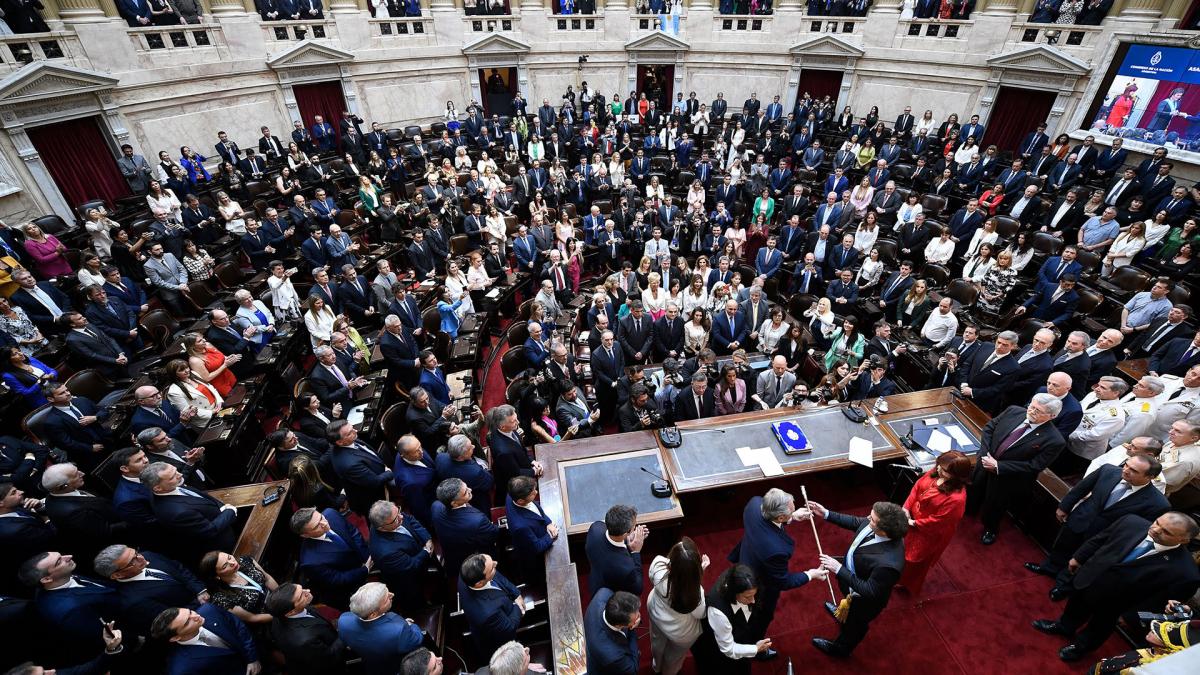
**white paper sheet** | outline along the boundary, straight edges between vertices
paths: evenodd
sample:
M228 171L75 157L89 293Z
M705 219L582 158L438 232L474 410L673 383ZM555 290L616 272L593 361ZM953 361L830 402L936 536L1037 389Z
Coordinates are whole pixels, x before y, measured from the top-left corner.
M933 418L927 418L923 420L924 424L928 426L935 426L939 424L939 419L935 417Z
M777 458L769 447L764 447L756 449L756 451L759 465L765 476L770 477L784 475L784 471Z
M955 440L958 441L961 447L965 448L974 444L974 442L961 426L957 425L947 425L946 429Z
M950 436L938 430L932 430L927 446L930 450L938 454L952 450L952 440Z
M869 440L855 436L850 440L849 447L849 460L857 464L867 467L873 467L873 443Z
M739 458L742 462L744 466L757 466L759 463L754 451L753 451L748 447L735 448Z

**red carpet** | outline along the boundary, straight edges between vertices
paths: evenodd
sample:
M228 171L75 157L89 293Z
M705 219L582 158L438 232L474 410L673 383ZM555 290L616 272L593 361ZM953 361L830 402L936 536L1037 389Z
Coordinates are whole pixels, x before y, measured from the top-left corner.
M850 659L832 659L811 646L811 637L836 637L837 625L822 607L830 596L826 583L816 582L783 594L769 634L781 656L773 662L754 664L754 674L785 674L789 657L796 672L981 675L1024 673L1043 675L1080 673L1101 657L1127 651L1127 643L1115 636L1089 660L1075 664L1062 663L1056 653L1066 640L1036 632L1029 623L1036 618L1057 618L1063 607L1046 597L1052 581L1024 570L1022 562L1042 559L1042 550L1006 521L995 544L987 548L978 542L981 528L977 521L967 517L939 563L930 572L921 598L913 598L903 590L894 592L887 609L872 623L870 633ZM751 486L727 498L705 496L702 501L685 502L686 519L682 529L712 561L704 580L706 589L729 564L725 557L741 537L740 515L746 499L763 487ZM866 471L839 471L807 480L810 498L832 508L863 516L881 495ZM810 525L798 523L788 527L797 544L790 569L801 570L817 565L817 552ZM820 520L817 525L823 547L841 556L852 538L849 532ZM643 558L646 565L681 533L653 528ZM647 616L643 611L640 646L643 672L651 672ZM581 562L581 589L586 599L586 561ZM689 656L683 673L695 673ZM799 493L798 483L781 487Z

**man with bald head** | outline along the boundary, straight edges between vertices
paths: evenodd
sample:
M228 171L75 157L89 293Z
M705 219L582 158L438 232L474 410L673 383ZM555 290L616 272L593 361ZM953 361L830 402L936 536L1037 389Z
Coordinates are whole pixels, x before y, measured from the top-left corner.
M230 368L241 378L249 375L255 366L255 359L258 349L258 344L250 341L256 333L254 327L248 327L244 330L240 330L237 326L232 324L229 314L223 309L211 310L209 315L211 325L205 332L205 338L227 356L238 353L243 359Z
M135 401L137 405L134 409L131 420L130 434L134 436L146 429L153 427L159 427L165 430L169 436L187 445L191 445L195 440L195 434L186 426L198 411L194 405L179 412L173 405L164 405L162 393L155 387L147 385L135 388Z
M1096 340L1086 351L1091 360L1091 365L1087 381L1089 387L1095 384L1101 377L1112 374L1118 360L1119 350L1115 349L1124 341L1124 335L1119 329L1111 328L1103 331Z
M1055 418L1054 425L1059 431L1064 439L1070 437L1082 420L1083 414L1080 402L1072 393L1073 382L1071 376L1061 372L1052 372L1047 376L1045 385L1039 389L1037 393L1047 393L1058 399L1062 404L1062 410Z
M1055 333L1048 329L1041 329L1035 333L1030 344L1024 347L1016 354L1017 370L1007 384L1007 401L1009 405L1024 405L1041 385L1045 383L1045 377L1053 370L1054 360L1051 350L1056 338Z

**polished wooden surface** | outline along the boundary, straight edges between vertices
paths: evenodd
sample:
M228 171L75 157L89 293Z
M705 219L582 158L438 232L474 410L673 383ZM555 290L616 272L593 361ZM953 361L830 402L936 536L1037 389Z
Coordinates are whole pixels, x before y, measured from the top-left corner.
M1119 362L1117 366L1118 372L1129 378L1131 382L1135 382L1148 373L1149 359L1144 358L1140 359L1130 359Z
M284 480L223 488L207 491L209 495L225 503L239 508L253 507L250 516L238 540L233 553L238 556L249 555L257 560L262 556L283 506L287 502L290 480ZM282 487L283 491L278 499L266 506L261 505L267 491L277 487Z
M607 453L590 457L560 460L554 463L561 486L566 484L564 473L567 467L588 463L603 462L622 458L653 454L659 450L656 445L641 449L628 449L618 453ZM638 514L638 523L645 524L678 521L684 516L678 497L673 494L670 498L674 508L666 510ZM585 534L593 521L573 522L570 516L570 495L565 491L560 493L563 505L563 521L567 526L566 530L569 535ZM656 468L665 475L661 454Z

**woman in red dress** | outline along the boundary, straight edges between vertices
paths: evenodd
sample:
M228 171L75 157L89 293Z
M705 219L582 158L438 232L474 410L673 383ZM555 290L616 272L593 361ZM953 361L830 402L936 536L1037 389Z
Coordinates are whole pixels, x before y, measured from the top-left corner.
M1136 102L1137 98L1135 94L1138 89L1137 84L1131 82L1120 95L1115 98L1108 116L1106 120L1109 126L1114 127L1124 127L1127 120L1132 109Z
M918 479L904 505L905 510L909 513L909 530L905 538L905 565L899 584L903 586L914 596L919 595L928 571L939 558L953 537L959 522L964 515L966 499L966 486L970 479L972 468L969 458L961 452L949 451L939 456L933 469Z
M187 354L189 366L199 379L213 386L222 397L226 397L236 384L236 377L229 369L241 360L241 355L237 354L227 357L198 333L188 333L183 337L182 342Z

